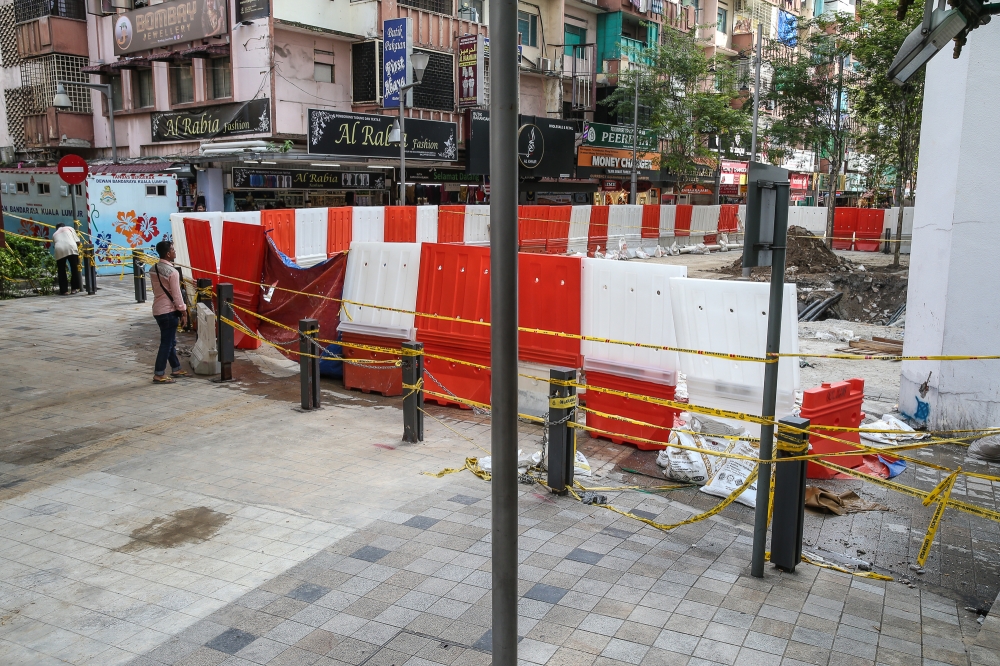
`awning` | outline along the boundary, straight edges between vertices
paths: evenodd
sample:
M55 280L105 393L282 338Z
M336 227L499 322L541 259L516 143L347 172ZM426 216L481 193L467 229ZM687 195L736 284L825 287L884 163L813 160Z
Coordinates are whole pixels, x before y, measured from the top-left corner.
M82 66L79 70L83 73L92 74L104 74L110 72L110 66L107 64L102 63L98 64L94 64Z
M178 60L182 60L181 55L179 51L171 51L167 52L162 52L151 55L148 59L154 62L172 62Z
M132 69L151 68L151 63L147 58L141 57L136 57L134 58L120 59L107 65L108 71L113 72L126 69Z
M229 55L231 47L227 44L221 44L219 45L200 45L184 50L179 53L179 57L184 59L205 58L209 58Z

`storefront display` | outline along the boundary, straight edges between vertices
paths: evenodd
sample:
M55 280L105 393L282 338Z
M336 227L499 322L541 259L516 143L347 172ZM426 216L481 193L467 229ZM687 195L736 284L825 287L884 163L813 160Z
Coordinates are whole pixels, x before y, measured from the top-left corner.
M233 167L227 192L227 209L240 210L256 210L274 208L330 207L350 205L385 205L389 204L388 191L388 177L380 170L346 171L241 167Z

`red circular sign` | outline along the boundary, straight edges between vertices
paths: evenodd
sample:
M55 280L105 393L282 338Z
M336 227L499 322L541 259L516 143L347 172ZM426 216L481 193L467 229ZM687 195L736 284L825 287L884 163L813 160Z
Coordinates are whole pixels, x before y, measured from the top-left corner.
M72 154L68 154L61 159L58 164L58 173L62 180L68 184L74 185L83 183L86 179L89 172L87 162L81 157Z

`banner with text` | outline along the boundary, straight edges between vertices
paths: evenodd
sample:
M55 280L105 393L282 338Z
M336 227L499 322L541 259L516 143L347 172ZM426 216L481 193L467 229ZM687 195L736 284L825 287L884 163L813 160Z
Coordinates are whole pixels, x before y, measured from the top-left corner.
M227 9L229 0L169 0L169 1L120 14L114 21L114 54L119 55L208 38L228 33Z
M484 106L486 102L484 74L485 50L484 37L480 35L463 35L459 40L458 72L459 76L459 108Z
M399 159L399 144L391 144L388 140L394 118L390 115L366 114L312 109L308 109L309 128L307 139L307 147L310 154ZM425 159L441 161L457 161L457 123L408 118L405 124L406 159Z
M409 64L413 46L412 23L411 18L386 19L383 24L383 108L398 108L400 100L399 88L412 83L412 76ZM412 106L412 89L408 93L406 104Z
M181 111L155 112L151 114L152 141L157 142L183 140L197 140L221 137L271 132L270 105L268 97L249 101Z
M375 171L356 172L313 170L266 169L234 167L232 172L234 189L360 189L364 190L371 189L379 190L385 188L386 184L385 174Z

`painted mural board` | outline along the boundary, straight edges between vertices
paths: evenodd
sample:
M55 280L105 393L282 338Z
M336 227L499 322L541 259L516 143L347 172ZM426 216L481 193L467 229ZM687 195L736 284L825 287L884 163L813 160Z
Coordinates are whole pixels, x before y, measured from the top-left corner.
M177 180L174 174L127 174L90 175L87 179L88 210L95 247L99 275L114 275L132 271L131 250L141 249L155 256L154 246L160 241L171 238L170 213L177 213Z
M76 196L76 213L74 217L70 187L55 173L36 173L29 171L12 170L0 172L0 198L4 215L2 227L6 231L21 235L42 238L50 238L56 224L60 223L68 225L75 219L82 220L81 230L86 232L86 198L80 185L81 194Z

